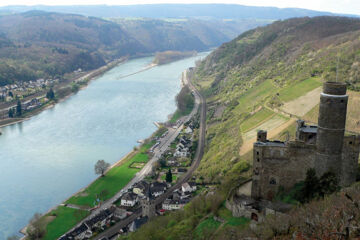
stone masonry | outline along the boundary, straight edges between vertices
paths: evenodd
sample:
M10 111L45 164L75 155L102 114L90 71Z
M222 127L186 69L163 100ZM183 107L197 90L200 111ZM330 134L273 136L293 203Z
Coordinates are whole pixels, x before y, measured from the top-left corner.
M251 197L255 199L263 199L272 200L278 191L280 186L287 190L291 189L295 184L305 179L306 173L309 168L314 168L319 176L328 171L334 172L338 178L341 186L347 186L355 182L360 148L360 136L356 135L349 136L345 135L345 127L348 96L346 93L346 84L335 82L325 82L323 88L320 98L320 102L318 126L306 125L304 121L297 120L296 141L289 141L285 142L268 140L266 131L259 131L257 137L257 142L254 143L253 154L253 172Z

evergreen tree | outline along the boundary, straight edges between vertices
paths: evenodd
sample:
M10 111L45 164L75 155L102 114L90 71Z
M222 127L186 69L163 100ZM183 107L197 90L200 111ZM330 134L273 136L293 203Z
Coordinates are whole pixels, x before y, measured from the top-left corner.
M13 118L14 116L14 112L12 108L9 108L8 113L9 118Z
M319 192L319 180L317 176L316 177L316 173L315 169L312 168L308 170L306 174L306 177L303 188L301 189L301 193L298 199L301 203L308 202L312 199L316 197Z
M20 99L17 103L16 111L16 115L19 116L23 115L22 114L22 109L21 102Z
M171 183L172 181L172 175L171 170L170 168L166 174L166 182Z
M328 171L322 175L319 181L319 195L322 197L326 196L324 195L330 194L338 190L339 188L338 182L339 183L338 179L334 173L330 171Z
M48 100L53 100L55 98L55 94L52 88L50 88L46 95L46 98L50 99Z

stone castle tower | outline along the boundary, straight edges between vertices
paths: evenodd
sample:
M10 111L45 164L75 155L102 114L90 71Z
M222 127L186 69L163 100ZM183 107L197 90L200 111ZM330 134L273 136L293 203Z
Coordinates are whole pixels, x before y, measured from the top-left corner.
M329 82L324 83L320 99L318 126L306 125L304 121L298 120L295 141L284 142L267 140L266 131L259 131L257 141L254 145L252 193L251 194L253 198L262 198L271 200L276 194L280 185L286 189L292 188L294 184L305 179L306 173L309 168L314 168L319 176L328 171L334 172L339 179L340 185L347 186L355 182L360 148L360 137L357 135L345 136L345 127L348 96L346 93L346 87L345 83Z
M145 193L144 199L143 197L140 201L140 202L142 209L142 215L143 217L147 216L150 219L156 216L156 206L154 202L154 200L150 192L150 188L149 187Z

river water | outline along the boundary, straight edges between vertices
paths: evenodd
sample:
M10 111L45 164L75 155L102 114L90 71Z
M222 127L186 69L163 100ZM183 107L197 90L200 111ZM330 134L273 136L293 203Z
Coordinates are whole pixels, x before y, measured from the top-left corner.
M176 110L175 96L180 91L180 80L182 71L194 65L195 60L204 57L209 53L202 53L195 57L189 58L165 65L155 67L140 73L126 77L122 77L140 70L152 62L152 57L131 60L114 68L89 84L89 86L66 100L43 112L27 121L6 127L1 129L0 148L0 240L5 239L26 225L35 212L44 213L50 208L60 203L68 197L95 179L94 165L97 160L102 159L110 163L115 163L135 146L137 140L147 138L155 129L154 121L167 121L168 115Z

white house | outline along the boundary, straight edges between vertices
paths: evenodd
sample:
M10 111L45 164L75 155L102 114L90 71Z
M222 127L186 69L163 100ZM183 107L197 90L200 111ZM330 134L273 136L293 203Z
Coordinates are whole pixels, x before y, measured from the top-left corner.
M187 183L183 183L182 186L182 191L183 193L188 192L192 192L196 191L197 187L196 189L196 183L192 182L185 182Z
M189 126L185 129L185 133L189 134L193 132L193 131Z
M191 200L188 198L186 199L175 200L173 199L167 199L163 202L162 207L163 209L168 210L177 210L182 208Z
M138 196L135 194L131 192L128 192L124 194L121 199L121 206L133 207L138 201Z

